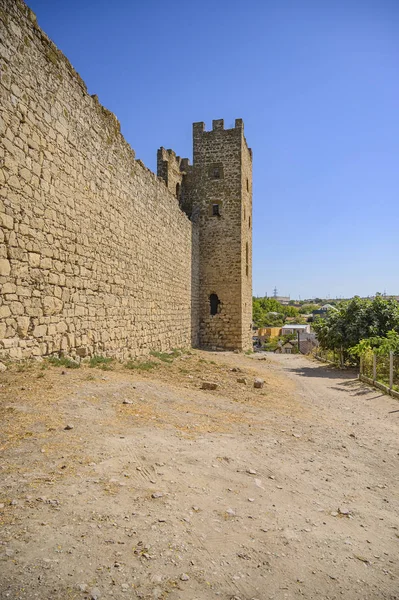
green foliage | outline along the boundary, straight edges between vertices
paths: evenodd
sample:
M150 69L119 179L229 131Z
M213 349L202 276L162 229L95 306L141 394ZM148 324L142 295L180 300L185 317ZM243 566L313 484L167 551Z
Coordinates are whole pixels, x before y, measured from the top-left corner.
M314 303L304 304L300 307L299 312L302 314L309 314L316 310L320 308L320 305Z
M152 356L156 358L157 358L163 362L170 363L172 363L174 359L173 355L170 354L165 352L151 351L150 354Z
M103 369L104 370L109 370L110 368L110 364L115 359L97 355L95 355L90 358L89 366L92 368L99 367Z
M253 298L253 321L258 328L261 327L281 326L284 324L286 317L298 317L299 313L298 309L289 305L282 305L274 298Z
M388 356L392 352L395 354L399 354L399 332L392 330L387 332L385 337L378 336L366 339L362 339L358 344L349 349L350 353L355 356L360 356L371 351L376 354L382 356Z
M342 350L345 359L349 354L356 355L356 351L348 350L357 347L361 340L367 340L371 338L385 338L390 331L399 332L399 305L397 301L392 299L386 299L378 293L373 300L356 298L338 304L335 311L329 311L324 319L315 319L313 325L322 348Z
M271 338L264 344L263 348L264 350L273 352L274 351L278 348L279 344L279 339L277 338Z
M159 363L152 361L139 362L130 360L124 365L127 369L143 371L149 371L153 369L158 366Z
M68 357L63 357L51 356L46 360L53 366L59 367L60 366L67 368L75 369L80 367L80 363Z

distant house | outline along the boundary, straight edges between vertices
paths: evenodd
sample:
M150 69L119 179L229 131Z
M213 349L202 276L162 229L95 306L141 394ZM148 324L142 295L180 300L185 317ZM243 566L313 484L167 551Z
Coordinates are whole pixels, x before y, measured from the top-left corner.
M286 324L288 325L284 325L281 329L281 335L294 335L298 333L306 334L310 333L310 325L308 324L300 325L302 324Z
M281 334L281 327L261 327L263 328L259 328L258 333L259 338L264 341L267 337L268 338L270 339L279 337Z
M278 347L275 351L275 353L279 353L288 354L296 353L298 352L297 347L297 342L296 340L292 340L278 346Z
M327 314L329 310L337 310L335 307L330 304L326 304L316 310L312 311L312 316L313 318L317 316L318 316L322 318L326 317Z

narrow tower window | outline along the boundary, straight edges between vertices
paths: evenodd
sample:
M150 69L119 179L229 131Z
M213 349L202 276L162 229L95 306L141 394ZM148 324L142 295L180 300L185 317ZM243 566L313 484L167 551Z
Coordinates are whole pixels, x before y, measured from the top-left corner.
M249 272L249 252L248 241L246 244L246 275L248 278Z
M215 216L221 216L220 211L220 205L218 204L213 204L212 207L212 215Z
M247 177L246 182L246 188L248 192L249 190L249 181Z
M178 182L176 185L176 198L179 199L180 195L180 185Z
M218 294L213 293L209 295L210 309L210 313L212 316L216 315L219 311L220 301L217 295Z

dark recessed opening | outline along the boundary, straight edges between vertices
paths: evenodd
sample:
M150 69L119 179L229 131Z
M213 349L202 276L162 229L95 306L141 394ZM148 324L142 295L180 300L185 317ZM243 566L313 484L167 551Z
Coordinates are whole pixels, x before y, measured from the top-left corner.
M209 297L210 307L210 313L212 316L216 315L219 311L220 301L217 295L217 294L212 293Z
M219 204L213 204L212 207L212 215L215 216L221 216L220 213L220 208Z
M248 192L249 190L249 181L247 177L246 182L246 188Z
M176 198L179 199L180 195L180 185L178 182L176 185Z
M218 167L214 167L212 173L213 178L216 179L220 179L220 168Z

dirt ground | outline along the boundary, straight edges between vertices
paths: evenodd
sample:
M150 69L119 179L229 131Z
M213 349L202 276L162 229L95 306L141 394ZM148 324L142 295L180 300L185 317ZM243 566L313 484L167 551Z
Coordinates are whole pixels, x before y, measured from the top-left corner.
M354 373L342 372L294 355L246 355L193 351L165 362L156 358L152 370L128 369L116 364L72 369L43 365L11 367L0 376L1 451L0 482L0 599L161 599L321 599L370 600L399 598L399 496L398 492L399 418L399 402L356 381ZM216 391L200 390L202 380L218 382ZM257 376L266 380L263 389L254 389L253 382Z

